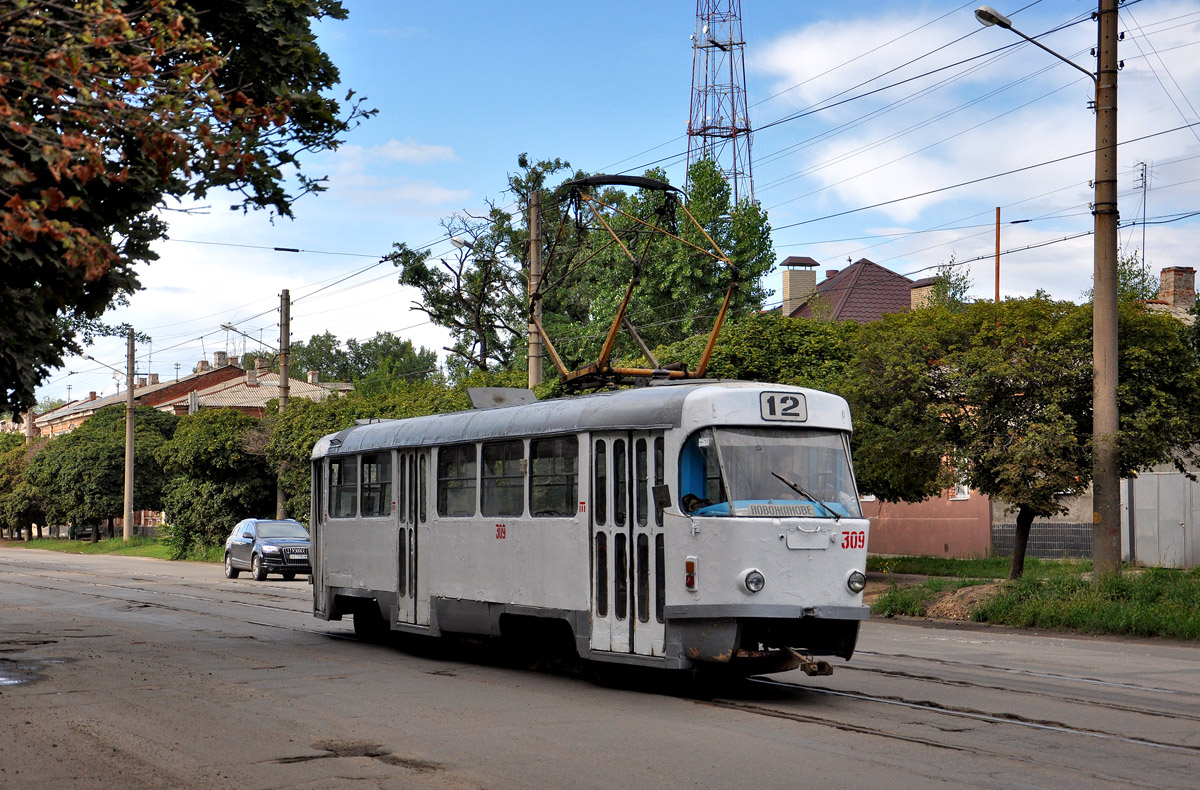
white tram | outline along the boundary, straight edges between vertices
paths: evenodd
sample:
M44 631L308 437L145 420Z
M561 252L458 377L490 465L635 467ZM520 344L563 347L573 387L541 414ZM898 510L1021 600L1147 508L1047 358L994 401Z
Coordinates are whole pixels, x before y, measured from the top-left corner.
M389 630L432 635L568 634L579 655L587 659L683 669L719 663L754 673L816 665L808 656L851 656L868 608L862 604L868 523L861 515L849 454L850 414L843 398L815 390L740 382L670 384L410 419L368 422L322 438L313 449L312 556L315 616L331 621L351 614L357 633L368 638Z

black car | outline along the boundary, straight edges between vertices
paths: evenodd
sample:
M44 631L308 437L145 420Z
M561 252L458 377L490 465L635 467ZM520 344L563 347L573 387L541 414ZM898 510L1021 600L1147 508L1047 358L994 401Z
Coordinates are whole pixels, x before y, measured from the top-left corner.
M298 573L311 574L309 554L310 546L310 536L304 525L294 520L256 519L244 519L236 525L227 539L224 556L225 576L231 579L237 578L242 570L250 571L256 581L264 581L269 573L280 573L285 580L293 580Z

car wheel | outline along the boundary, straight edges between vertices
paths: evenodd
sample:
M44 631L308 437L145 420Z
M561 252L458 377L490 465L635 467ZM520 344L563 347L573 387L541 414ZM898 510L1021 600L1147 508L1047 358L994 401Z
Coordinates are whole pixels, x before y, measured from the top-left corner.
M286 581L290 581L294 580L296 576L295 572L289 572L284 572L281 574L283 579Z
M227 552L224 558L224 567L225 577L229 579L237 579L241 572L233 567L231 559L231 555Z
M251 567L253 578L257 581L265 581L267 577L267 572L260 556L255 554L252 559L252 567Z

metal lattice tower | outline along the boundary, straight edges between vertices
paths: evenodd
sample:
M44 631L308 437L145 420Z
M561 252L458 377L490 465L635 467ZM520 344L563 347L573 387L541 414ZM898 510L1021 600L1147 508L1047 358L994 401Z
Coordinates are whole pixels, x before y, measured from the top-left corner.
M692 37L693 51L693 68L688 137L688 166L706 157L716 162L731 185L734 203L754 197L751 162L751 129L746 95L741 12L741 0L697 0L696 29Z

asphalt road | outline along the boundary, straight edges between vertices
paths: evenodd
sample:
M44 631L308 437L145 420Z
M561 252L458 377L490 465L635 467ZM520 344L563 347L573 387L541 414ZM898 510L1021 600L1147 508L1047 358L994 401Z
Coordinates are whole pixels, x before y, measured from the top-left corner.
M308 580L225 580L217 566L0 548L0 788L622 788L632 786L686 788L997 788L1196 787L1200 781L1200 647L1162 641L1079 638L987 628L958 628L879 621L865 624L856 657L829 677L810 678L796 671L705 690L644 674L602 686L577 667L531 667L489 647L363 644L353 639L350 622L326 623L311 617Z

